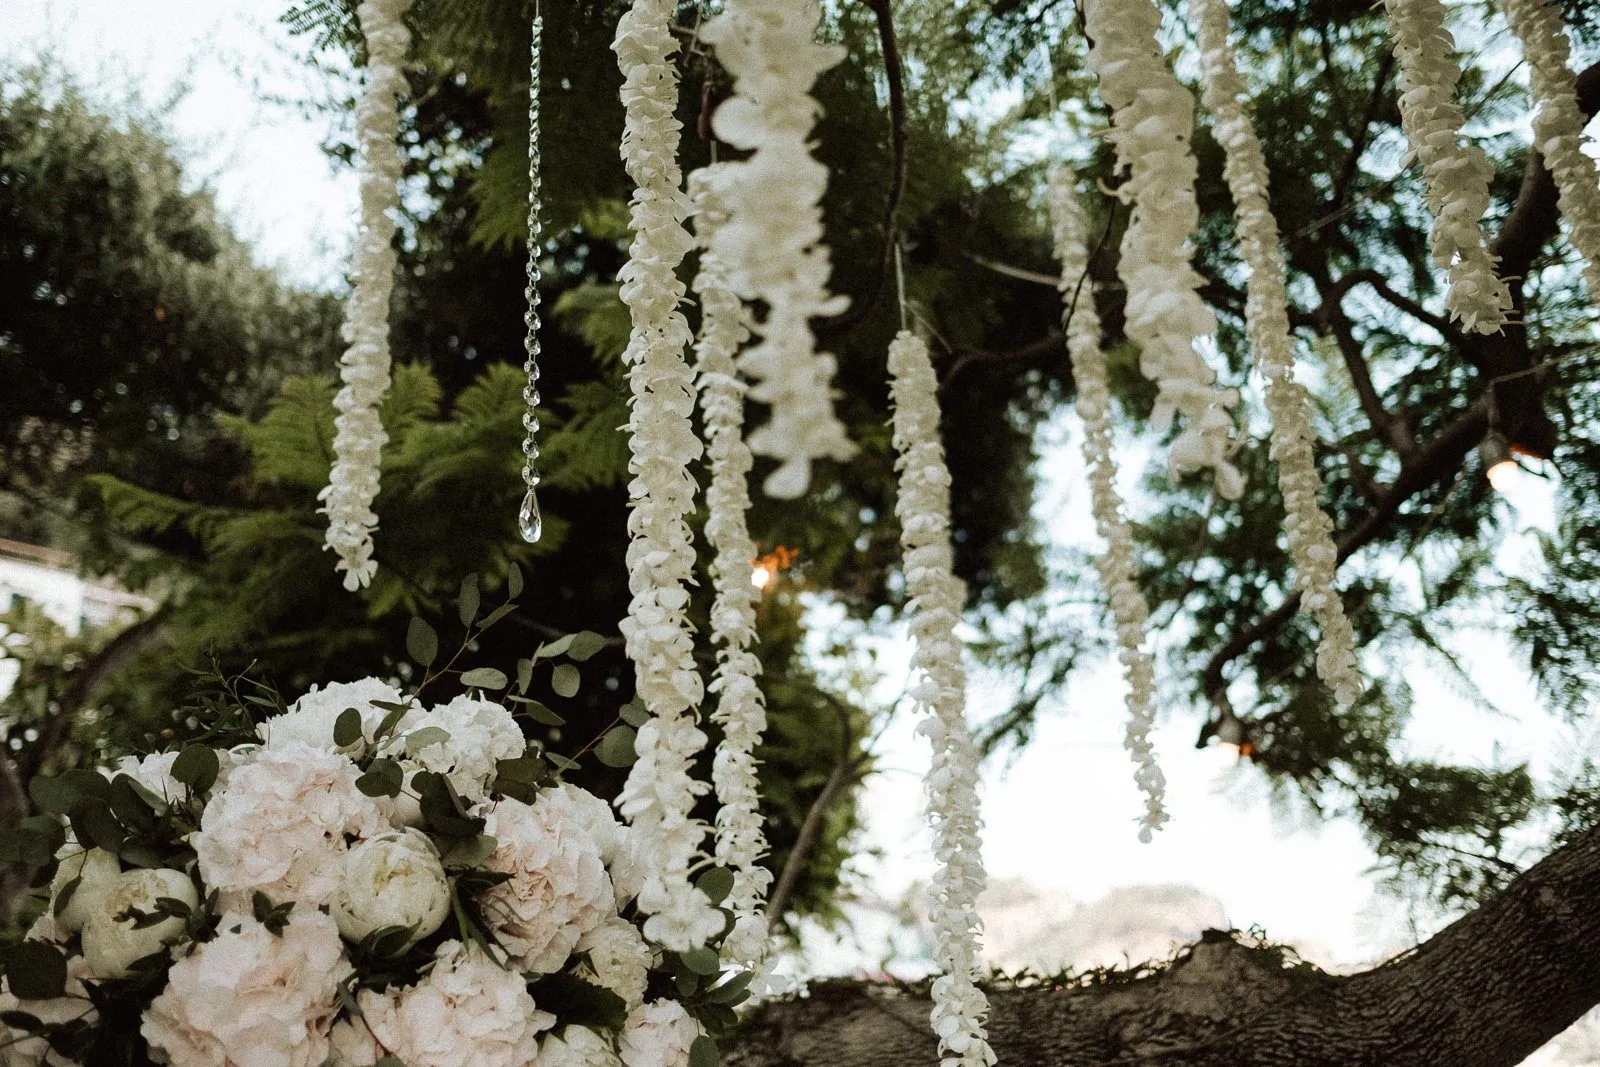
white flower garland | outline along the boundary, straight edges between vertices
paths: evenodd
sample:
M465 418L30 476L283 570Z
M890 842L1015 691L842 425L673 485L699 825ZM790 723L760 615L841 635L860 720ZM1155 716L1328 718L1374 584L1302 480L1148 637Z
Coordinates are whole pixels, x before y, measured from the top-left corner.
M888 350L893 406L893 443L898 452L899 492L895 511L900 522L910 626L914 639L912 700L926 716L917 730L929 738L933 753L926 785L938 867L933 888L932 920L935 928L935 957L943 972L932 985L932 1020L946 1067L986 1067L997 1062L986 1036L987 997L976 984L982 925L976 902L984 887L977 782L977 751L964 717L966 680L962 646L954 632L965 602L963 584L953 575L949 505L949 475L942 448L936 378L924 342L908 331L901 331Z
M1586 120L1578 105L1575 76L1569 66L1571 45L1559 10L1542 0L1502 0L1501 7L1514 34L1520 41L1531 71L1530 85L1538 107L1533 119L1534 144L1542 153L1558 189L1559 208L1570 228L1570 241L1584 258L1584 275L1592 303L1600 304L1600 169L1593 158L1582 151Z
M690 191L696 205L696 227L703 249L693 290L700 295L703 322L697 351L700 394L711 466L706 534L716 554L711 566L716 595L711 614L712 642L722 646L711 690L720 696L712 718L724 728L724 738L714 757L713 780L718 798L716 856L734 875L734 886L727 900L736 924L724 943L724 957L756 969L766 955L768 937L763 905L772 875L759 861L766 852L754 751L766 727L765 701L756 680L762 664L751 648L756 640L756 609L759 593L752 581L755 547L745 522L750 503L746 482L754 460L742 436L744 387L737 376L733 355L750 335L747 311L729 286L727 270L710 246L717 228L726 221L726 211L711 192L712 176L704 168L690 176Z
M389 312L396 256L392 245L400 200L398 186L405 156L397 143L399 124L397 99L405 84L402 66L411 38L402 18L411 0L364 0L356 10L369 52L367 82L355 111L360 158L361 226L352 260L353 288L342 333L349 346L341 360L343 387L336 396L335 458L328 485L318 494L330 523L324 543L339 555L337 569L345 572L344 587L353 591L367 584L376 570L372 536L378 521L372 506L379 489L381 452L387 438L377 411L390 381Z
M1127 699L1129 720L1124 742L1136 764L1135 778L1147 801L1138 836L1147 843L1168 818L1163 805L1165 781L1148 736L1154 724L1154 671L1151 657L1144 645L1149 606L1136 580L1137 568L1134 544L1115 482L1116 472L1106 358L1100 344L1101 327L1091 288L1087 285L1088 255L1084 224L1070 168L1060 166L1051 173L1047 197L1062 276L1066 341L1077 393L1076 410L1084 425L1083 449L1097 534L1106 542L1106 550L1094 561L1115 622L1118 652L1129 686Z
M1229 17L1226 0L1188 0L1191 20L1197 28L1203 73L1203 101L1215 118L1214 135L1225 151L1224 175L1236 207L1236 222L1243 260L1248 268L1246 326L1258 368L1266 381L1266 401L1272 420L1270 448L1286 510L1285 528L1304 607L1311 612L1320 630L1317 665L1320 676L1342 704L1355 700L1363 686L1357 663L1354 633L1333 584L1337 562L1332 522L1320 505L1322 483L1315 464L1311 398L1294 377L1294 344L1287 313L1286 266L1279 244L1279 230L1268 198L1269 176L1263 149L1241 102L1245 91L1229 42Z
M1131 219L1122 242L1118 271L1127 291L1125 334L1141 348L1140 370L1159 385L1150 425L1163 433L1181 413L1186 423L1173 445L1168 462L1175 476L1212 468L1218 494L1231 500L1243 493L1244 475L1227 459L1233 422L1227 409L1238 402L1237 390L1215 388L1216 373L1195 350L1194 338L1214 332L1216 322L1195 291L1203 280L1190 266L1190 237L1199 223L1194 187L1198 166L1189 142L1194 123L1193 97L1167 66L1157 41L1161 13L1151 0L1086 0L1083 9L1090 40L1089 64L1098 77L1101 96L1114 113L1108 136L1128 177L1116 195L1133 206Z
M626 555L632 601L621 629L637 675L637 693L652 717L638 730L636 760L617 802L636 829L644 881L638 899L648 937L678 952L698 947L721 931L724 917L688 879L708 828L690 815L696 796L709 788L692 776L692 760L708 740L697 724L696 708L703 695L686 610L696 557L685 517L693 506L695 484L687 466L702 453L690 422L694 406L693 379L682 353L692 336L678 305L686 289L673 272L694 242L682 224L690 209L677 159L680 124L674 116L678 76L670 58L678 46L669 27L677 5L671 0L637 0L621 18L613 46L625 79L621 93L626 115L621 157L637 186L632 202L630 259L620 273L622 298L631 311L632 331L624 359L630 368L631 540Z
M781 461L762 486L771 497L796 498L806 491L814 458L848 459L855 451L833 409L830 384L837 366L832 356L817 352L809 319L842 312L847 300L828 295L829 251L822 243L821 202L828 170L811 156L807 140L820 108L808 92L819 74L844 58L844 48L815 42L820 10L814 0L728 0L722 13L705 23L700 36L716 47L718 59L734 79L736 94L717 108L712 123L718 137L739 148L754 150L749 158L718 170L718 191L730 217L712 236L715 251L726 265L732 290L743 299L765 301L768 315L754 327L760 339L737 359L739 368L754 384L749 397L771 406L771 420L748 435L750 449Z
M1454 39L1445 25L1446 13L1442 0L1385 0L1384 6L1399 65L1399 105L1403 126L1415 156L1422 165L1428 206L1435 216L1430 245L1434 266L1449 269L1448 308L1453 319L1459 319L1467 329L1486 334L1500 331L1511 304L1509 290L1494 272L1495 261L1487 249L1481 218L1489 207L1493 167L1483 149L1463 142L1461 133L1465 118L1454 96L1462 72L1454 56Z

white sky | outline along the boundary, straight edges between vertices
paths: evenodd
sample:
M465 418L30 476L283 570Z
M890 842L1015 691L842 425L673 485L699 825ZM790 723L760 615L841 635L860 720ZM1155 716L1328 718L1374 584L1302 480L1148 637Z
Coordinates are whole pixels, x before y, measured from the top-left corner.
M1169 783L1170 825L1148 846L1137 843L1133 826L1140 804L1120 741L1123 711L1120 678L1104 667L1079 677L1040 724L1034 744L1011 762L989 768L983 792L987 863L993 880L1020 879L1083 903L1130 884L1189 884L1217 898L1229 922L1243 929L1258 923L1276 940L1299 944L1310 958L1328 965L1362 965L1402 947L1415 935L1405 908L1379 893L1369 872L1375 857L1352 825L1274 814L1259 776L1224 749L1194 749L1199 722L1184 714L1162 724L1154 737ZM328 80L292 59L295 46L276 21L284 0L5 0L0 9L0 55L16 63L51 49L81 78L114 99L136 86L147 101L160 101L182 85L189 89L171 112L170 127L188 157L190 179L212 185L226 214L256 246L263 262L280 264L299 282L327 285L338 280L355 225L355 183L349 174L335 175L318 151L325 120L304 118L290 105L263 103L264 93L292 100L316 100L329 93ZM902 720L881 741L884 771L867 786L868 841L883 857L864 865L875 893L891 899L932 870L920 805L924 744ZM1540 719L1485 716L1435 683L1422 692L1410 738L1414 752L1484 760L1525 755L1548 773L1588 739L1568 737ZM1047 455L1048 484L1037 513L1067 543L1088 543L1086 493L1073 479L1075 439L1062 431ZM1501 708L1538 706L1492 641L1468 639L1463 648ZM1549 489L1533 483L1518 499L1524 521L1547 527L1552 507ZM972 702L980 712L996 710L1000 692L975 680ZM884 658L897 664L883 691L900 691L905 651L890 647ZM1426 937L1440 922L1423 912L1414 931Z

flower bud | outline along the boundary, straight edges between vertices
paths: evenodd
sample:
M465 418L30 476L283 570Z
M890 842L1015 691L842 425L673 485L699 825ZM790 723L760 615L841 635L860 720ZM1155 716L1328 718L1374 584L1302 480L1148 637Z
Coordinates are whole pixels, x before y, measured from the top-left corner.
M121 872L120 864L114 855L101 848L74 851L61 859L51 883L51 908L68 883L79 880L67 903L55 917L58 928L68 933L79 932L92 915L99 913L103 902Z
M352 847L346 856L331 911L342 937L357 943L375 930L390 926L411 927L414 933L408 945L438 929L449 912L450 892L440 857L425 833L409 828L382 833Z
M169 917L150 925L138 927L134 916L120 917L130 910L154 914L158 898L173 898L192 908L198 906L198 894L191 879L181 871L162 868L129 871L119 875L83 928L82 938L84 955L94 976L105 979L128 977L134 962L156 952L183 933L186 924L182 918Z

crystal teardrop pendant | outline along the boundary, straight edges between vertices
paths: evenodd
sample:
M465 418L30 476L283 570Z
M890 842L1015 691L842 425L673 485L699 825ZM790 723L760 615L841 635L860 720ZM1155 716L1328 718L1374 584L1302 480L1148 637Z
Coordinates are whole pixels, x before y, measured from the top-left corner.
M527 489L518 514L519 533L526 543L537 543L542 535L542 520L536 494L540 479L535 466L539 453L537 443L539 394L538 390L540 345L538 337L541 234L540 209L541 195L540 172L540 102L542 15L536 13L531 25L529 119L529 158L528 247L525 326L526 360L524 366L527 381L523 394L527 407L522 419L525 432L522 448L525 460L521 476Z

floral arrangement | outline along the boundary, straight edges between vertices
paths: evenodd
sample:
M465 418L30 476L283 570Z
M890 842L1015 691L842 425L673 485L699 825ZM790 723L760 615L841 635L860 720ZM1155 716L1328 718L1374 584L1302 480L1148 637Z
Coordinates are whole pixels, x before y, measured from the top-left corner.
M1264 152L1243 104L1244 90L1229 40L1229 16L1225 0L1190 0L1189 11L1197 30L1203 75L1203 100L1215 119L1215 136L1225 152L1224 176L1233 199L1242 257L1249 270L1245 318L1256 365L1266 381L1265 400L1272 420L1270 453L1278 468L1278 484L1286 505L1285 530L1304 606L1321 629L1317 661L1319 676L1342 703L1353 702L1364 688L1357 662L1354 633L1333 582L1339 555L1332 538L1333 522L1320 506L1322 482L1315 463L1312 398L1294 378L1294 343L1287 311L1286 265L1279 244L1279 230L1268 199L1269 177Z
M1570 66L1571 46L1559 9L1542 0L1502 0L1501 7L1513 34L1519 39L1530 69L1530 84L1538 107L1533 119L1534 145L1543 155L1557 186L1559 208L1569 227L1571 242L1583 257L1584 277L1593 303L1600 304L1600 165L1584 151L1586 118L1578 103L1575 76Z
M428 707L421 693L452 667L435 668L437 636L415 621L407 646L428 671L410 694L376 678L314 688L283 709L269 690L233 687L195 743L31 783L37 808L13 843L20 857L40 866L45 912L7 957L0 992L0 1059L9 1064L126 1063L267 1067L440 1065L574 1067L698 1065L716 1063L715 1035L732 1022L752 976L721 966L716 947L733 918L723 909L709 944L681 953L648 939L638 905L650 852L639 831L620 823L606 802L561 777L578 764L527 740L520 720L559 724L553 712L525 695L536 662L564 655L585 659L605 642L593 633L561 638L519 665L516 683L492 667L458 672L466 693ZM711 867L696 890L718 902L734 887L731 871ZM615 763L632 733L622 725L598 742L601 760ZM463 651L495 615L473 627L475 585Z
M319 495L329 522L325 545L338 555L337 569L345 572L344 587L352 591L366 585L376 571L372 535L378 520L372 506L379 489L381 451L387 440L377 409L389 386L390 366L388 317L396 258L392 244L396 228L403 155L396 141L399 125L397 98L406 85L402 66L411 38L402 18L411 0L364 0L356 9L369 54L366 84L355 111L360 156L361 225L351 266L354 283L342 336L349 346L340 360L343 386L336 396L334 458L329 483Z
M1244 476L1229 460L1233 422L1228 409L1238 402L1237 390L1215 388L1216 374L1195 349L1195 338L1213 333L1217 323L1196 292L1203 279L1192 269L1190 237L1200 221L1195 191L1197 163L1190 144L1194 121L1194 99L1165 62L1157 40L1162 15L1152 0L1087 0L1082 9L1091 46L1088 63L1098 78L1100 95L1112 111L1112 128L1106 133L1128 178L1115 194L1133 209L1122 243L1118 271L1127 291L1126 335L1140 347L1140 370L1159 386L1150 425L1164 433L1180 414L1185 419L1168 455L1175 476L1210 469L1218 494L1232 500L1243 493Z
M1486 334L1500 331L1511 303L1508 287L1496 276L1481 222L1491 202L1489 185L1494 169L1483 149L1460 140L1465 117L1454 96L1462 71L1454 56L1455 41L1445 25L1446 11L1441 0L1384 0L1384 7L1399 66L1399 110L1413 155L1422 165L1428 206L1435 216L1429 244L1435 266L1449 269L1448 309L1467 329Z
M1119 659L1127 676L1129 720L1124 742L1136 764L1135 778L1146 798L1146 812L1141 820L1140 839L1147 843L1168 819L1164 806L1165 781L1148 734L1154 727L1154 666L1144 642L1149 613L1148 604L1138 584L1136 550L1115 481L1116 469L1107 363L1101 344L1101 326L1092 293L1078 284L1088 276L1088 252L1081 209L1077 201L1072 169L1064 166L1052 171L1046 198L1053 225L1056 253L1062 268L1060 287L1063 295L1066 342L1077 391L1076 410L1085 427L1083 448L1096 530L1107 546L1094 562L1114 620Z
M987 881L981 859L977 749L965 720L966 684L962 645L954 633L965 605L965 586L954 574L950 533L949 476L941 443L937 380L924 342L904 329L892 342L888 354L899 487L895 513L900 522L910 629L914 640L912 700L925 717L917 732L928 737L933 755L926 783L938 867L932 891L932 920L935 931L935 958L942 972L932 984L932 1019L945 1067L988 1067L997 1061L986 1036L987 997L977 984L982 923L976 905Z
M824 244L820 202L826 186L828 168L812 156L808 139L821 108L809 92L818 75L843 59L844 49L815 41L821 11L815 0L731 0L700 31L734 81L735 94L715 110L712 127L719 138L751 153L748 158L716 169L717 185L728 216L711 237L711 245L725 265L731 289L743 300L764 302L768 313L753 326L759 340L738 357L738 368L755 383L749 397L771 406L770 421L749 433L751 451L778 458L780 465L762 485L770 497L797 498L807 489L813 459L847 460L855 451L833 409L830 386L836 366L832 356L817 352L809 319L842 312L846 299L827 294L830 254Z

